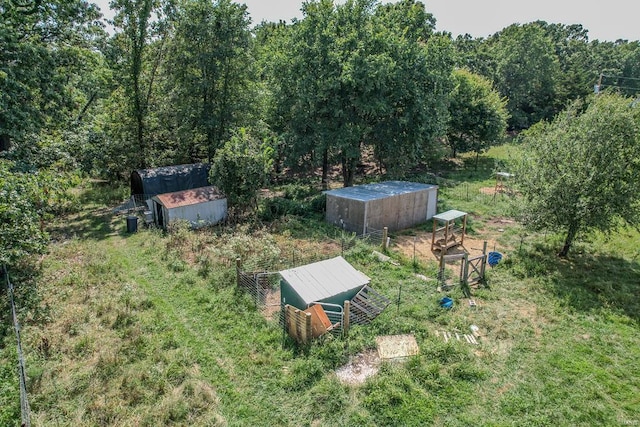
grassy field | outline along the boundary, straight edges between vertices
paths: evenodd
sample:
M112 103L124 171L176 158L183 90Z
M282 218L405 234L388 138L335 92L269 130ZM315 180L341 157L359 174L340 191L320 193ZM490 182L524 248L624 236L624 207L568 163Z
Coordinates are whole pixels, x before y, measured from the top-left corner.
M352 264L372 278L372 286L394 302L370 325L353 327L347 340L329 336L301 349L284 337L278 322L257 310L251 298L235 287L235 267L227 261L239 256L248 261L275 265L295 247L307 253L338 255L340 247L324 236L335 232L317 216L282 216L271 226L240 227L193 232L180 228L168 235L150 229L127 235L123 216L113 216L103 189L91 187L84 193L86 210L60 221L53 230L54 243L39 263L38 277L20 287L19 302L29 381L28 388L34 426L306 426L510 426L603 426L640 425L640 234L632 230L579 242L568 260L557 259L558 236L528 235L514 224L496 238L505 259L488 273L488 287L472 290L477 307L469 307L459 286L449 293L456 301L451 311L440 308L436 281L424 281L414 273L436 278L437 265L420 259L416 264L391 246L389 254L399 265L378 261L369 245L358 244L344 255ZM481 237L493 217L508 217L509 197L483 194L480 189L494 187L496 163L507 156L508 147L500 147L479 158L477 171L472 158L462 160L457 169L440 176L442 208L457 208L472 213L471 232ZM354 355L374 347L377 335L414 334L421 352L403 363L383 362L378 373L361 385L344 385L334 373ZM19 398L15 369L15 340L8 327L0 351L0 425L19 425ZM472 324L481 332L480 345L444 340L435 331L469 333Z

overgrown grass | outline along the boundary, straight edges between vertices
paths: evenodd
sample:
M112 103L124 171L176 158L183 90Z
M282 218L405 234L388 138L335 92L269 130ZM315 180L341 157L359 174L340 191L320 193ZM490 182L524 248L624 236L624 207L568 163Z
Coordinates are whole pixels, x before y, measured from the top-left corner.
M327 236L332 231L315 216L281 215L274 223L194 232L180 226L167 235L150 229L127 235L123 219L93 206L76 217L63 219L57 230L58 239L41 263L41 277L20 302L30 301L21 313L29 379L29 392L34 425L175 425L282 426L563 425L632 425L640 423L640 342L638 292L640 277L638 233L628 229L607 239L600 235L578 245L567 261L556 258L557 237L527 235L515 225L501 233L504 260L487 273L489 287L471 290L478 305L472 309L458 286L448 293L456 302L451 310L440 309L436 280L426 281L415 275L416 271L434 280L437 270L435 263L413 261L392 250L388 253L399 265L378 261L369 245L358 244L344 256L372 279L372 286L393 302L371 325L353 327L347 339L326 336L307 349L294 347L275 320L263 317L248 296L236 289L233 260L278 265L292 250L336 255ZM379 373L360 386L342 385L332 371L358 352L375 347L375 337L390 334L414 334L421 353L403 363L383 362ZM0 425L18 425L17 382L11 378L15 363L10 334L5 334L0 369L1 408ZM493 215L505 217L498 206L469 201L478 233ZM475 324L482 335L478 346L455 340L445 342L437 330L467 335ZM464 206L464 196L443 192L444 203L453 208ZM496 181L480 172L466 180L480 188ZM283 191L305 198L309 195L293 187ZM492 152L480 161L490 168Z

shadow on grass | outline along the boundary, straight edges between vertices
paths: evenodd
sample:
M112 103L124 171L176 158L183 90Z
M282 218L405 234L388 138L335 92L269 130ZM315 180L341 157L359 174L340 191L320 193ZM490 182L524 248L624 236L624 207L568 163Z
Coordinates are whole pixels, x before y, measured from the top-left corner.
M630 261L619 257L603 255L578 254L563 262L559 262L559 270L563 279L554 283L557 294L561 297L566 298L570 305L578 310L587 311L600 308L611 308L621 310L629 317L636 321L640 321L640 300L637 295L640 290L640 264L635 261Z
M466 156L455 159L447 159L434 167L442 171L441 176L447 179L457 181L463 181L468 183L481 182L495 177L496 165L496 159L483 154L477 158L474 156Z
M79 200L83 205L110 206L116 206L129 197L129 188L122 183L115 185L111 185L107 183L95 182L91 182L82 189Z
M640 263L634 260L630 260L615 256L599 254L570 254L567 259L560 259L550 247L545 251L539 249L518 255L512 265L513 271L529 277L548 277L547 283L551 286L550 290L571 308L577 311L587 312L604 308L620 311L635 321L640 321L640 300L637 295L640 290Z
M86 240L102 240L115 235L120 235L125 238L131 235L127 230L127 215L123 214L114 214L110 208L102 208L93 210L85 210L77 214L63 218L53 225L50 231L51 237L53 241L68 240L74 238ZM141 225L141 221L138 221L138 229Z
M78 200L82 207L79 212L59 218L49 229L53 241L59 241L68 240L73 238L95 240L102 240L114 235L128 236L126 224L126 214L114 214L114 208L128 198L128 188L121 185L115 186L106 183L90 181L80 189ZM140 220L137 225L140 226Z

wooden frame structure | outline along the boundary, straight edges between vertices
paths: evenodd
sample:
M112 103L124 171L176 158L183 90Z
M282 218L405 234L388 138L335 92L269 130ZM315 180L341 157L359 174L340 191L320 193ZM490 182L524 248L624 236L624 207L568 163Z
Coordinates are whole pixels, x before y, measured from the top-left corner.
M515 175L510 173L504 172L496 172L496 183L494 191L494 198L499 193L504 193L511 194L511 190L510 186L509 181L513 179Z
M450 210L433 216L433 226L431 250L434 251L439 249L443 255L450 248L463 244L466 231L467 214L468 213L456 210ZM460 218L462 218L462 224L460 227L456 227L455 221ZM444 226L438 228L438 224L444 222Z

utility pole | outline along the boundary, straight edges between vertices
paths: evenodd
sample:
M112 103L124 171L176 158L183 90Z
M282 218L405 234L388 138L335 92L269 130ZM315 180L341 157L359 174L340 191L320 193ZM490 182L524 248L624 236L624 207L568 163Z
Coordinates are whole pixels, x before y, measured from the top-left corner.
M603 74L601 72L599 76L598 82L594 87L594 92L596 95L599 94L601 89L602 85Z

